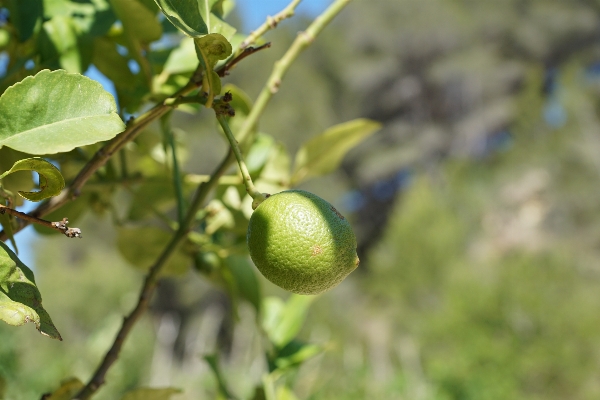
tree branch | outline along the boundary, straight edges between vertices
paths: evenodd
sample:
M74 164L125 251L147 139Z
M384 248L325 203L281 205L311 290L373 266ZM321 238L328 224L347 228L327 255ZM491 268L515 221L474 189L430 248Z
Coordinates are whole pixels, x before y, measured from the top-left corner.
M259 119L273 95L277 92L284 76L291 65L302 51L308 47L335 16L339 14L342 10L351 0L336 0L320 15L314 20L304 32L300 32L290 47L281 59L276 62L266 84L261 91L254 104L242 127L238 133L237 141L242 142L256 125ZM289 7L296 2L292 2Z
M0 204L0 214L8 214L32 223L38 224L58 231L62 233L66 236L72 238L82 238L82 234L80 228L68 228L68 219L63 217L62 221L56 222L52 222L32 216L30 215Z
M217 182L234 160L233 153L229 151L208 181L199 185L189 210L184 220L159 257L151 267L144 281L136 306L124 320L120 329L111 347L87 384L74 398L74 400L88 400L104 383L106 374L111 366L117 361L122 347L126 338L137 321L143 314L147 308L158 282L159 275L164 265L180 244L186 237L194 221L197 212L203 204L211 190L216 186Z
M240 45L240 49L245 49L250 45L256 42L256 40L262 36L268 31L277 27L278 24L285 19L290 18L294 15L296 8L302 0L293 0L289 5L273 17L268 16L266 21L258 28L249 35Z

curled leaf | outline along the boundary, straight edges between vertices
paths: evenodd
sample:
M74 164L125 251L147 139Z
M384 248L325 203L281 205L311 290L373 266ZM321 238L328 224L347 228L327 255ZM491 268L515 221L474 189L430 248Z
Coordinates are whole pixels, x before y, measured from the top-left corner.
M224 36L218 33L212 33L195 40L196 48L199 59L206 71L204 85L207 87L203 88L210 94L205 106L209 109L212 105L213 98L221 92L221 82L220 78L213 69L218 61L226 59L232 52L232 46Z
M32 192L18 191L19 195L31 201L37 202L57 195L61 193L65 186L65 182L59 170L51 163L43 159L37 158L29 158L17 161L9 170L0 175L0 180L10 174L19 171L36 171L39 175L39 184L40 190L36 192Z

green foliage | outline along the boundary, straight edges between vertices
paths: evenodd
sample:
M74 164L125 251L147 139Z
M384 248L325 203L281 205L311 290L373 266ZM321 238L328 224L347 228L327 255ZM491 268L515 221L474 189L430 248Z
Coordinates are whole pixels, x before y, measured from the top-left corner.
M201 11L201 5L208 6L209 1L205 1L199 2L187 0L157 0L156 2L168 20L185 34L191 37L200 37L209 33L209 31L203 14L204 10Z
M78 74L70 74L64 71L51 71L43 70L33 77L29 77L7 89L0 98L0 146L7 146L16 150L32 154L46 154L70 151L76 147L94 143L112 138L124 129L124 125L117 113L116 105L111 95L104 91L99 83Z
M8 324L0 328L0 397L21 398L44 396L50 399L90 398L100 387L99 399L171 399L182 392L170 386L190 388L190 395L212 393L221 398L296 398L292 391L294 376L304 363L326 351L324 345L303 341L301 331L313 299L293 296L276 311L266 306L264 294L277 290L265 284L247 256L245 231L253 209L247 180L254 179L259 190L272 193L288 189L291 183L291 157L283 144L257 128L268 99L257 103L241 87L221 81L254 49L239 49L244 37L225 19L234 6L231 0L181 1L115 0L0 1L1 15L11 15L0 28L0 47L8 63L0 81L0 219L2 240L10 240L16 250L19 237L14 234L33 222L38 233L58 232L60 223L81 223L91 245L62 244L63 237L45 237L33 255L39 255L36 264L50 263L49 267L34 269L51 295L48 302L61 325L66 327L68 347L54 347L46 342L40 352L30 336L17 336L8 326L33 322L44 335L62 339L43 306L34 275L3 242L0 246L0 318ZM223 346L206 347L185 355L198 363L204 360L216 379L190 370L194 378L186 382L161 385L164 389L139 387L147 375L168 376L156 370L151 347L188 340L182 337L173 338L141 317L148 307L161 327L170 311L167 302L189 301L189 311L181 313L181 327L186 329L206 293L219 293L224 300L227 320L250 324L248 330L260 343L255 356L266 362L253 380L234 381ZM327 130L322 139L315 139L304 148L303 180L333 172L348 151L375 130L376 123L361 120ZM234 137L230 143L242 166L247 156L250 177L230 173L230 156L220 163L207 157L223 153L218 130L213 129L215 110L240 138L239 149ZM84 74L93 66L113 83L115 97ZM13 208L22 204L16 193L29 201L45 201L27 215ZM277 67L287 69L303 47L295 46L289 51L297 53ZM163 289L172 283L178 288L166 303ZM320 24L338 14L339 8L323 13ZM193 115L194 123L188 124L174 108ZM118 339L113 339L124 314L129 314ZM71 269L74 261L86 259L84 270ZM265 24L266 31L291 14ZM200 156L187 148L201 143ZM199 129L213 132L214 139L197 133ZM140 294L132 294L140 281L144 281ZM54 239L60 244L41 251ZM39 173L37 187L30 172ZM333 156L325 161L323 149ZM95 368L102 359L108 366Z
M295 162L291 183L295 185L308 178L327 174L333 172L340 164L345 154L363 140L380 129L381 125L373 121L363 119L359 119L334 126L319 135L314 137L303 145L297 152Z
M124 395L122 400L170 400L173 396L178 394L181 390L170 388L163 389L145 388L141 388L129 392Z
M50 163L49 162L39 158L30 158L17 161L11 168L0 175L0 181L7 176L18 171L36 171L39 175L39 183L40 191L36 192L29 192L19 191L18 193L23 197L31 201L40 201L60 194L65 185L64 179L59 170Z
M10 325L19 326L29 322L33 322L40 333L54 339L63 340L47 312L43 307L41 303L41 295L35 283L33 272L19 260L16 256L4 243L0 242L0 319Z

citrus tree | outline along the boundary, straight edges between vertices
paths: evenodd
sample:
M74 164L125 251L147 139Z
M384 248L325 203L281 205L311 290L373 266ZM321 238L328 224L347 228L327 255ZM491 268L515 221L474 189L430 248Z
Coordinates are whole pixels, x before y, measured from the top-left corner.
M224 81L246 57L258 57L271 45L261 37L283 20L292 16L300 0L295 0L247 36L225 21L234 5L232 0L5 0L0 2L0 47L7 66L0 81L0 269L0 320L17 327L31 321L44 336L61 341L60 327L54 324L50 315L61 310L45 310L33 273L18 257L18 250L32 252L19 246L15 234L32 223L41 234L59 233L69 238L82 239L79 246L86 246L86 231L72 226L85 211L111 214L117 232L116 249L130 263L146 273L137 300L91 376L77 376L57 383L43 399L88 399L101 389L129 334L151 302L154 291L164 277L196 272L226 292L234 305L243 300L255 308L257 328L264 336L265 372L247 397L257 399L294 398L286 379L304 361L323 351L323 345L301 342L296 338L313 297L301 295L319 293L336 285L358 265L355 237L347 220L326 200L307 192L288 189L314 177L330 173L338 167L346 152L378 129L378 123L363 119L343 122L308 140L293 157L272 136L260 130L259 121L293 62L350 0L336 0L301 33L274 66L258 97L253 100L242 89ZM226 141L228 149L210 172L204 175L184 171L178 112L196 114L215 123L205 124ZM263 296L247 249L257 266L270 281L294 293L287 301ZM140 388L127 392L122 399L168 399L185 388ZM219 398L235 398L227 378L220 370L218 353L204 357L217 378ZM84 75L92 67L101 72L114 87L116 98L98 82ZM40 203L28 213L18 208L25 200ZM0 398L5 387L0 383Z

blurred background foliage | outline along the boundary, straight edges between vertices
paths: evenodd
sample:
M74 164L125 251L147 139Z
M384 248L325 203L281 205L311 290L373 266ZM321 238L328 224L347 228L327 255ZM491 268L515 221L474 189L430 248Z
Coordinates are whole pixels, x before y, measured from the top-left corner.
M600 190L600 119L600 2L593 0L402 0L353 2L295 64L260 124L260 132L267 132L293 154L304 142L335 123L360 116L382 121L384 128L349 153L338 172L299 185L330 201L352 220L359 239L360 268L338 287L314 300L299 336L327 349L284 378L294 394L281 389L278 399L409 399L413 400L592 399L600 398L600 263ZM6 383L6 399L29 399L54 389L63 378L87 378L112 340L122 316L134 305L142 276L115 250L118 236L107 209L120 207L121 192L91 191L86 194L98 208L81 219L89 246L55 237L36 237L33 250L35 271L44 302L66 342L40 339L36 331L0 325L0 374ZM255 323L262 295L287 296L260 277L261 292L232 296L225 283L191 273L166 279L155 299L151 314L138 325L97 399L112 399L137 386L186 388L174 399L217 397L218 383L203 356L217 354L222 372L233 396L250 399L265 367L263 343ZM181 129L176 136L188 156L184 170L199 173L210 171L227 148L210 119L176 112L173 124ZM273 48L245 60L226 78L255 98L274 63L309 20L301 14L266 35ZM244 254L221 254L202 253L199 266L223 261L242 271L250 265ZM150 132L140 146L161 141ZM235 13L228 18L235 25L245 17Z

